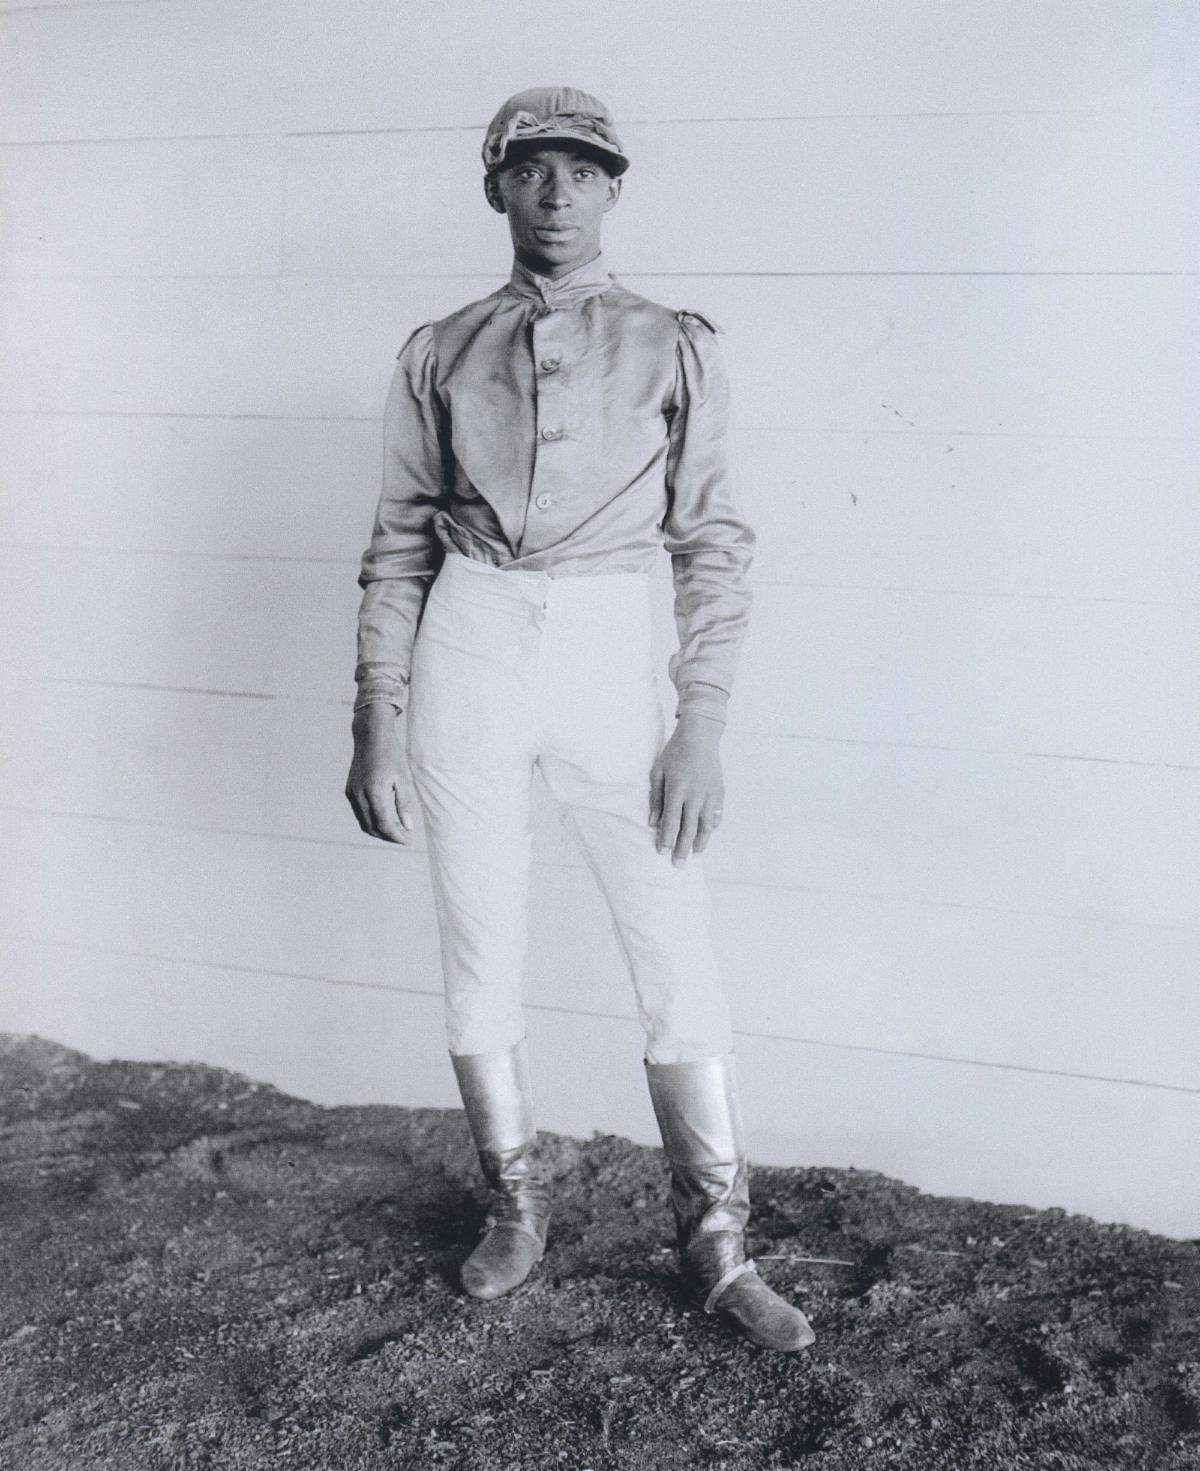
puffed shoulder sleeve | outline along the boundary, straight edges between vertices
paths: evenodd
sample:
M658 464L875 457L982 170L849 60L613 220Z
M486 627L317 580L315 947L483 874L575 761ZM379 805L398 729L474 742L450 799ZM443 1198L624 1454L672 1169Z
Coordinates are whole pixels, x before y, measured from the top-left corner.
M663 524L665 549L671 554L679 648L670 660L669 671L678 693L677 714L697 713L723 722L752 602L748 578L756 537L739 507L728 382L714 322L697 312L677 313L676 375L667 470L668 509Z
M384 410L382 484L370 541L362 557L358 583L363 590L358 617L355 709L381 699L401 710L405 702L413 643L428 592L442 556L431 522L445 495L448 419L437 392L433 325L427 323L413 331L398 353Z

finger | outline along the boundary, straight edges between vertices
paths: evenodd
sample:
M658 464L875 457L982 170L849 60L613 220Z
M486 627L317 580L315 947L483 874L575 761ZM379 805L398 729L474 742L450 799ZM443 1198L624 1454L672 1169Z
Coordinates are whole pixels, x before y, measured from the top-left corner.
M673 846L676 840L683 813L683 799L679 790L668 783L663 797L662 810L659 822L656 844L659 852L664 852Z
M371 821L370 831L372 835L386 841L400 843L406 841L395 812L394 789L390 783L385 787L367 787L366 795Z
M693 847L693 852L700 853L704 851L712 835L720 824L722 814L720 809L711 798L704 803L697 826L696 837Z
M697 830L697 817L694 807L685 803L677 837L672 854L672 863L676 866L680 866L686 861L692 850Z
M402 828L406 835L402 841L410 842L415 825L413 812L415 807L414 794L411 789L402 784L397 784L394 790L394 805Z
M656 763L651 770L650 783L650 793L648 822L651 826L655 826L661 821L664 790L664 774L661 766Z
M346 793L360 829L366 833L371 833L371 826L370 817L361 791L356 788L352 789L348 788Z

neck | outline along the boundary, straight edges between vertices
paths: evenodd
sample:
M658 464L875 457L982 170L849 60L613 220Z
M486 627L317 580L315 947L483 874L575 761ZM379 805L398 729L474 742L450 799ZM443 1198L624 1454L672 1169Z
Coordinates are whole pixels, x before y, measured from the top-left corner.
M515 251L515 257L527 270L551 280L556 280L566 276L597 259L601 252L598 246L591 253L566 262L552 262L532 252L518 247Z

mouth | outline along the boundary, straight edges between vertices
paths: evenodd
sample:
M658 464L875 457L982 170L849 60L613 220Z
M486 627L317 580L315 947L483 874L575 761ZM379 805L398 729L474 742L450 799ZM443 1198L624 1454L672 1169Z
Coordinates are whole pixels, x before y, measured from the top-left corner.
M553 226L535 226L535 232L539 238L547 240L559 240L568 238L577 232L578 227L571 225L557 225Z

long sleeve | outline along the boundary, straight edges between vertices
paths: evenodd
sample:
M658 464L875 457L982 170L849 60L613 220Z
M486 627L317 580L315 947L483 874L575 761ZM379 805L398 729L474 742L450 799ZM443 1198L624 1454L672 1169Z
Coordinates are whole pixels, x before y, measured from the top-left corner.
M667 467L668 511L663 523L664 544L672 559L675 616L680 646L669 662L669 672L678 693L677 714L697 713L723 722L752 602L747 577L755 543L754 533L738 509L728 385L714 327L698 314L681 312L676 361L676 390Z
M387 701L399 711L404 708L414 639L428 592L441 561L441 550L431 524L442 500L446 480L445 459L448 430L435 387L432 327L428 324L416 329L399 352L384 412L382 486L370 543L363 556L358 582L363 591L358 618L355 711L374 701Z

